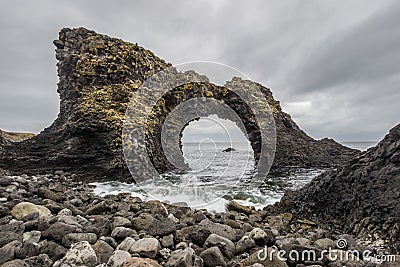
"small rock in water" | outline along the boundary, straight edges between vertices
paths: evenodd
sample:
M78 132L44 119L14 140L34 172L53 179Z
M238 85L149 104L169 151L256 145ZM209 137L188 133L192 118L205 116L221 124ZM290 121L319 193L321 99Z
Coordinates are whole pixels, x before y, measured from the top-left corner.
M222 151L223 152L233 152L237 150L231 147L229 148L227 148Z

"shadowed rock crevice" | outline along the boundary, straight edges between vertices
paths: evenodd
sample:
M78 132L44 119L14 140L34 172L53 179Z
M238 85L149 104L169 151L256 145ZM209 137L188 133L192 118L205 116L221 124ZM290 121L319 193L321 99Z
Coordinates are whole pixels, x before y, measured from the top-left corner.
M57 169L76 173L88 180L119 180L132 181L123 156L121 135L125 113L131 96L142 84L145 80L154 74L172 66L148 50L136 45L82 28L61 30L58 40L55 40L57 64L59 77L58 90L60 97L60 112L53 124L34 137L17 143L7 142L0 139L0 169L5 169L15 174L27 173L32 174L52 172ZM274 100L270 90L258 83L236 79L230 81L257 86L265 96L265 101L269 103L274 115L277 132L277 148L274 166L333 166L340 165L354 157L359 152L342 146L331 140L316 141L307 135L291 120L290 116L282 111L278 101ZM169 169L162 152L156 149L151 156L161 171ZM205 97L218 95L218 87L210 84L206 90L211 93ZM156 136L153 146L160 143ZM220 95L222 99L228 100L227 96ZM252 148L257 152L257 147ZM248 123L245 127L251 127Z

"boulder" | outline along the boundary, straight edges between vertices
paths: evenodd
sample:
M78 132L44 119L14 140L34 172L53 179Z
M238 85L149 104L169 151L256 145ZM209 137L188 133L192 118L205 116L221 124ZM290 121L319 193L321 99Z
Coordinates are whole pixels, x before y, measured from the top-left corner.
M55 222L57 223L52 224L49 228L42 232L42 237L52 239L58 241L62 241L63 237L70 233L74 233L78 232L79 228L77 226L64 223L60 222Z
M235 241L236 237L236 233L235 230L230 227L230 226L212 222L208 219L205 219L201 221L199 225L202 226L210 232L219 236L224 237L232 241Z
M82 266L93 267L97 265L97 259L96 254L95 252L87 241L81 241L81 242L73 244L62 259L54 263L54 267L63 266Z
M133 235L136 234L136 231L130 228L119 226L121 227L118 227L114 228L111 234L112 237L118 239L125 239L125 238Z
M229 259L232 259L235 254L235 244L230 240L226 238L213 234L211 234L207 239L204 244L204 248L218 247L224 256Z
M34 203L26 202L22 202L16 205L15 205L11 211L11 215L17 219L17 220L21 220L25 217L33 214L34 213L38 213L38 217L42 217L51 215L51 211L47 208L43 206L32 204Z
M275 238L270 230L263 230L259 228L255 228L249 233L249 237L255 241L255 243L259 246L263 246L265 245L269 246L274 244L275 240Z
M112 254L113 254L114 250L109 244L104 241L100 240L98 240L93 246L92 244L92 249L95 251L97 259L97 262L98 264L107 263Z
M29 232L25 232L22 237L24 243L38 243L40 240L41 236L41 232L39 231L31 231Z
M129 250L131 247L136 241L134 238L130 237L126 237L117 247L117 250L129 251Z
M144 238L139 240L134 243L133 244L129 250L131 254L135 254L136 253L142 256L150 258L155 258L159 251L160 245L158 240L154 238Z
M23 245L24 244L18 241L13 241L9 243L0 248L0 265L4 263L13 259L18 251L22 248Z
M182 250L181 249L173 251L167 262L166 266L169 267L189 267L194 266L195 253L193 249L188 247Z
M0 237L0 247L1 247L13 241L17 241L21 242L22 240L22 239L21 235L14 232L8 231L4 232L1 232Z
M131 254L129 252L122 250L117 250L119 249L115 250L109 259L107 263L108 266L113 267L121 267L124 262L128 259L131 258Z
M225 261L223 255L218 247L213 247L209 248L200 253L200 257L203 259L204 265L206 267L211 267L220 266L224 267L227 266Z
M257 246L256 245L255 241L247 236L243 236L236 244L236 253L239 254L246 252L252 248Z

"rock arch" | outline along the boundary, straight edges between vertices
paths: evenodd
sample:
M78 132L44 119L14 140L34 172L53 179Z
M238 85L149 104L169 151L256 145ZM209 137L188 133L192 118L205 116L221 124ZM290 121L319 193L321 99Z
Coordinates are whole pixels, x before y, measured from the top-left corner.
M174 169L173 165L169 164L164 152L162 142L162 132L164 123L167 116L172 110L182 103L192 99L211 98L221 103L223 103L234 111L238 115L236 117L222 109L217 103L210 105L210 101L207 101L207 105L202 105L202 101L194 102L196 106L190 105L194 115L189 121L176 121L176 129L171 129L172 133L170 136L176 136L175 143L177 142L180 150L181 145L178 143L182 136L182 132L190 121L215 114L219 116L223 119L228 119L236 123L239 128L245 133L249 140L254 153L254 158L256 165L260 159L261 149L261 132L254 113L238 95L224 87L211 84L191 83L177 88L165 95L157 104L148 120L149 130L146 134L147 148L154 164L158 171L163 172ZM180 161L182 167L184 162L182 153L175 153L174 156L180 157L175 161ZM246 86L246 82L240 79L234 79L233 82ZM264 102L268 104L267 97Z
M122 130L125 113L132 95L148 77L171 66L152 52L137 45L81 28L71 29L65 28L60 31L59 37L55 42L59 81L57 90L60 96L60 112L53 124L34 137L17 143L0 140L0 168L14 174L28 174L47 173L60 170L76 173L82 180L112 180L133 181L127 168L122 150ZM303 132L280 107L279 102L274 99L270 90L262 85L251 81L236 80L236 82L258 87L264 95L259 101L267 103L272 107L277 133L277 149L273 166L337 166L352 159L359 152L342 146L331 139L315 140ZM246 125L254 151L257 151L257 129L248 121ZM205 90L203 96L208 97L205 92L209 91L218 96L220 89L216 86ZM238 106L237 111L242 112Z

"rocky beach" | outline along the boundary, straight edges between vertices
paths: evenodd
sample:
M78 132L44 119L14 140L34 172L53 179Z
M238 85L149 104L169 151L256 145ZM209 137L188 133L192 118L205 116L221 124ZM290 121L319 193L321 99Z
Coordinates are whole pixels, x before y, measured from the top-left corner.
M205 209L192 209L184 203L161 202L157 200L144 201L127 193L103 196L96 195L90 182L109 181L134 182L135 178L129 172L123 154L123 136L122 131L126 109L132 95L148 77L172 66L142 47L83 28L70 29L64 28L54 42L59 76L60 112L53 124L37 135L29 135L0 132L0 265L5 267L34 266L72 267L77 266L131 267L152 266L183 267L187 266L206 267L221 266L244 267L274 266L279 267L399 266L400 238L400 125L395 126L378 145L363 152L343 146L331 139L315 140L304 132L281 107L268 88L256 82L235 78L228 82L246 88L257 87L263 94L260 103L271 108L276 128L276 153L272 168L288 166L331 168L303 188L286 193L280 202L259 210L233 202L227 203L226 212L211 212ZM260 142L260 126L254 122L254 114L232 93L220 86L212 84L191 83L165 95L155 108L152 121L147 122L147 151L156 169L162 173L172 169L161 147L161 127L169 112L182 102L195 97L211 97L224 102L237 112L244 121L256 164L262 152ZM205 78L194 72L187 72L183 75Z
M0 199L1 203L0 218L0 264L5 267L34 266L110 266L114 267L147 266L237 266L332 266L378 266L374 262L355 256L348 259L336 260L320 253L327 248L337 249L336 255L346 255L347 251L359 251L361 256L364 251L371 251L371 255L388 252L387 245L379 240L358 240L353 236L329 230L310 220L298 219L290 212L273 215L266 211L243 206L231 201L225 213L211 213L206 210L193 210L180 203L173 204L156 201L144 202L127 194L123 194L100 197L93 194L90 186L81 182L74 182L71 174L57 171L53 174L38 176L3 176L0 180ZM265 259L258 256L265 246L286 252L312 250L316 252L318 257L310 260L304 259L281 261L275 253ZM346 240L347 245L343 247L337 240ZM387 262L379 266L397 266Z

